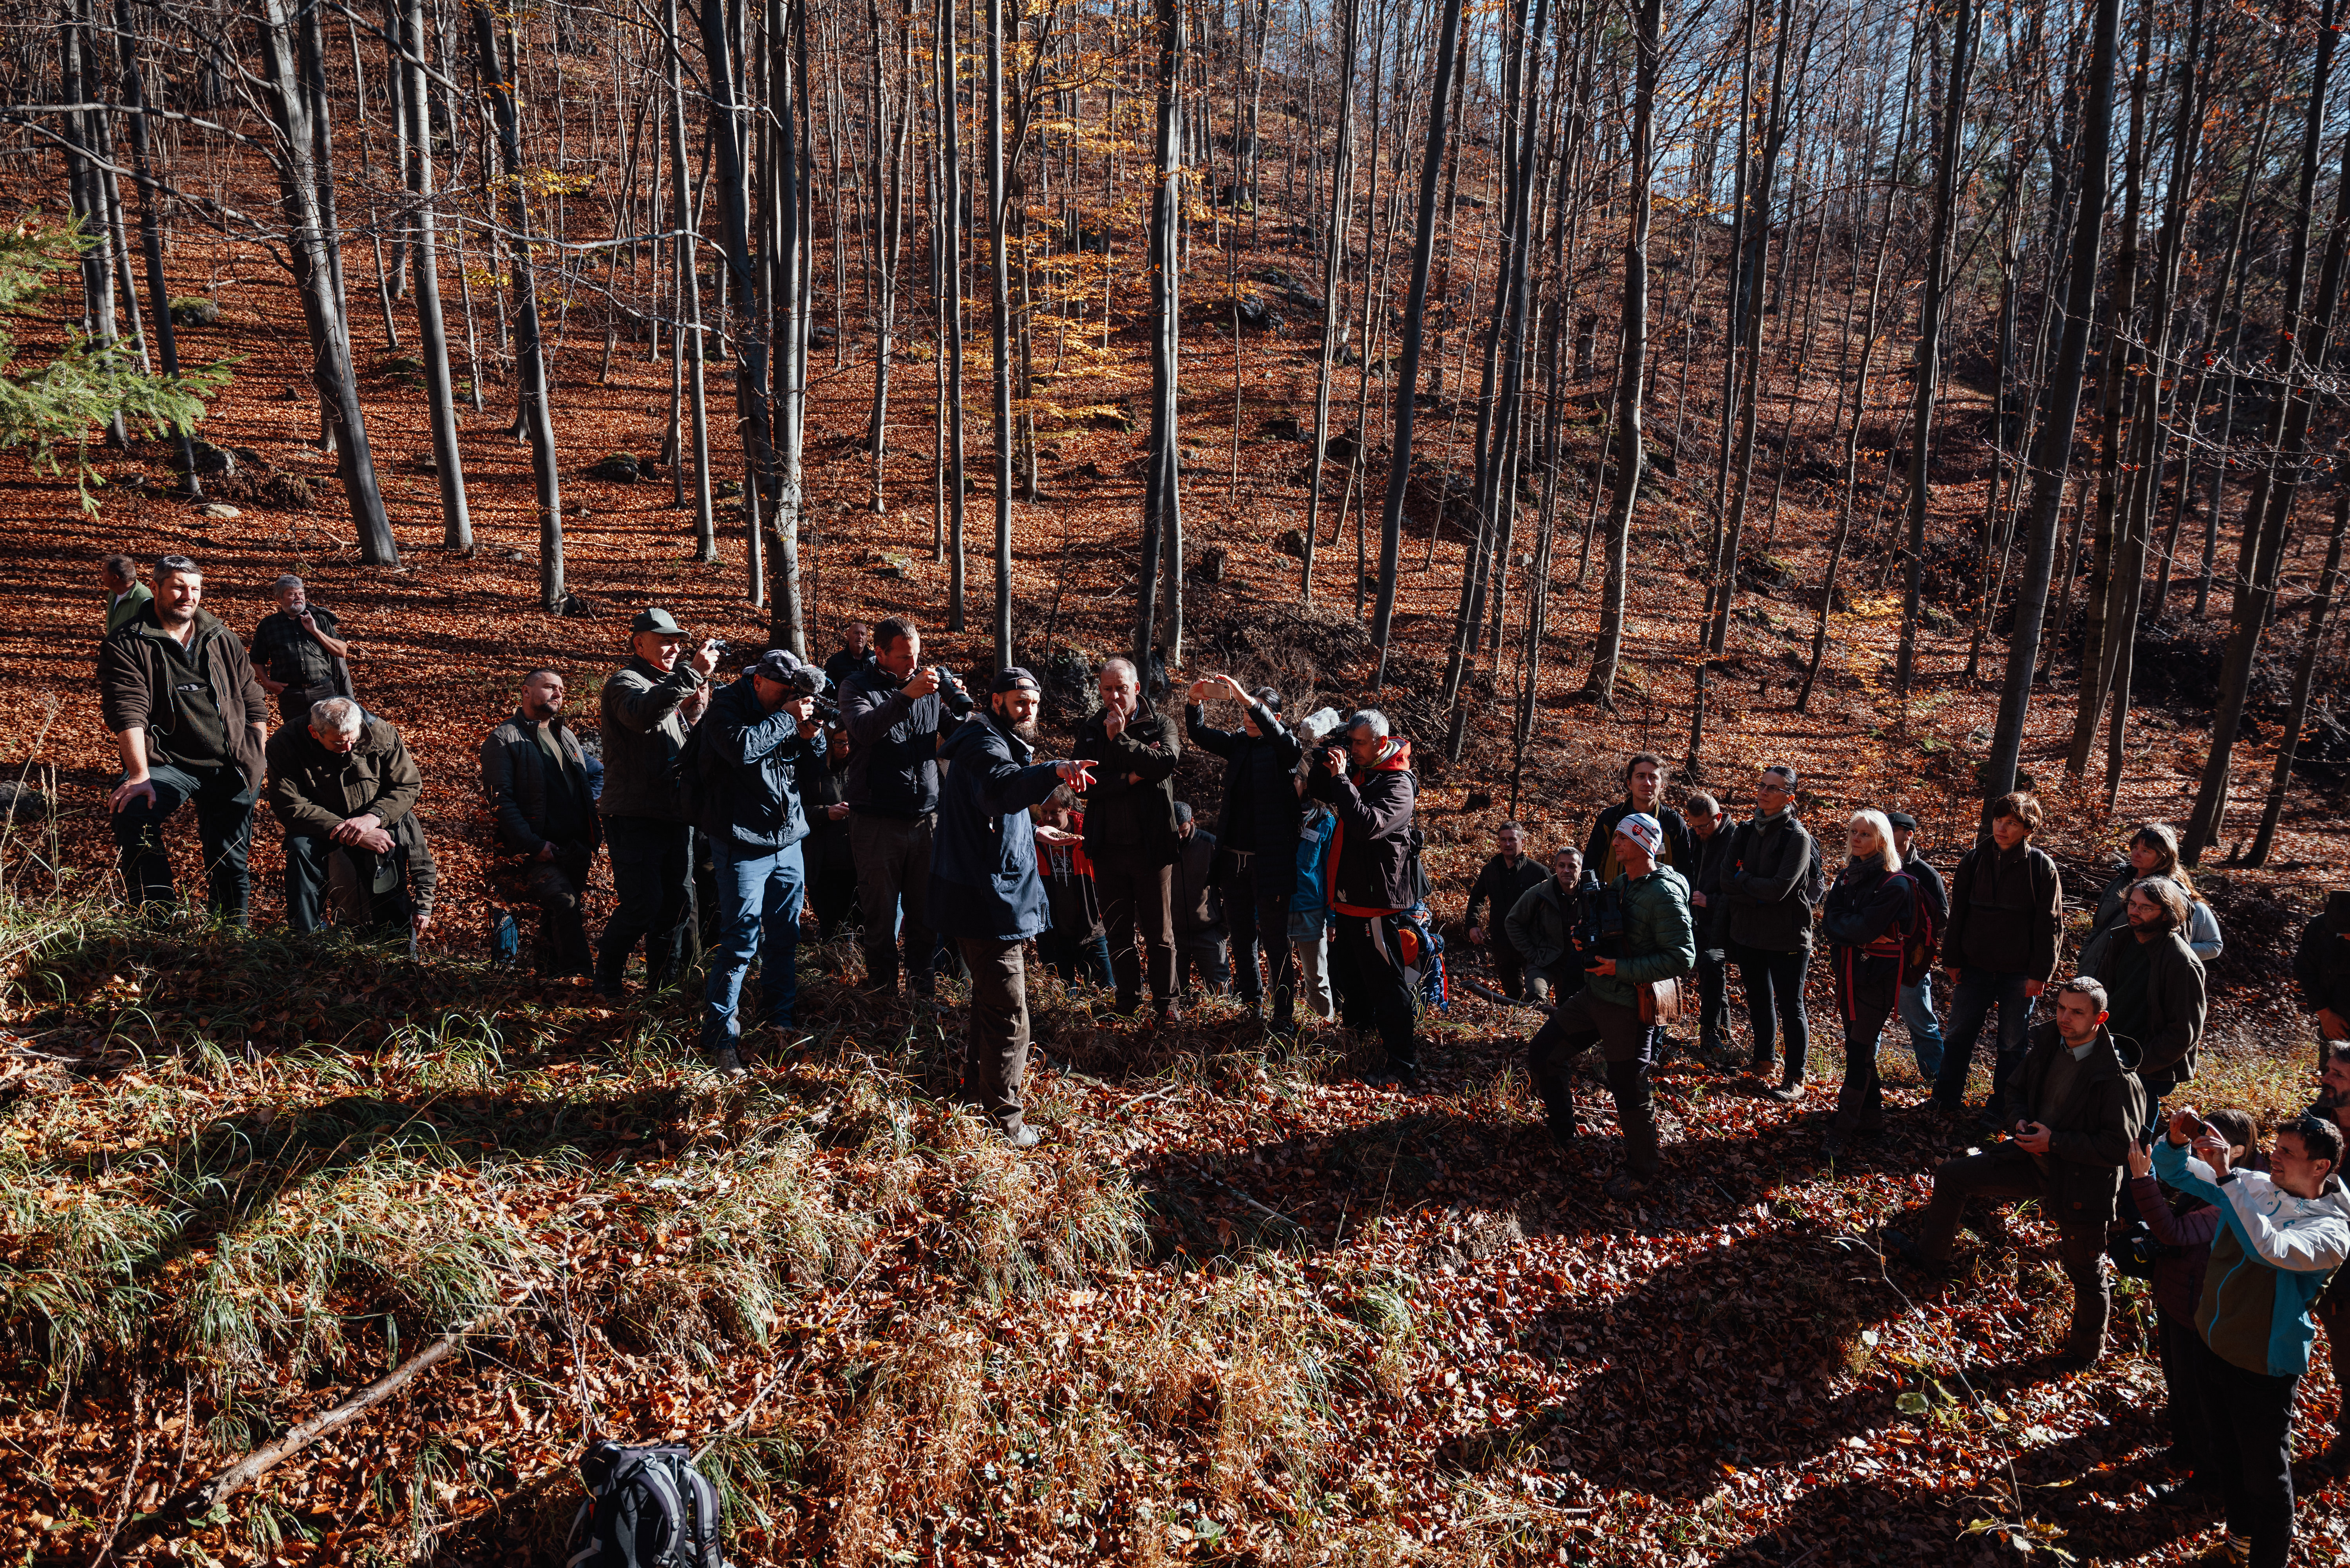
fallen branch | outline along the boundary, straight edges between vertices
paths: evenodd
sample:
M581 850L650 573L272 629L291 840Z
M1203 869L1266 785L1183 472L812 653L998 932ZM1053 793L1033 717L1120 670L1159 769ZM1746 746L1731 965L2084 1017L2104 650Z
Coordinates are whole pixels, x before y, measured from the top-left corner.
M349 1399L294 1428L277 1440L255 1450L190 1491L179 1502L180 1511L191 1514L202 1511L248 1487L276 1466L321 1437L348 1425L376 1406L382 1403L460 1348L467 1339L505 1314L507 1307L502 1303L488 1308L473 1319L445 1334Z

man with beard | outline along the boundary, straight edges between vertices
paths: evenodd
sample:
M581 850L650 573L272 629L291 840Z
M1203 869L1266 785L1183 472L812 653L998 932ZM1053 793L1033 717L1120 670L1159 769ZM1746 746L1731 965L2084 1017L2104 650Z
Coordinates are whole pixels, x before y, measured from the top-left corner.
M681 658L689 636L667 610L650 607L630 621L630 659L605 680L600 695L605 775L598 808L611 860L616 907L604 929L595 965L597 994L615 1000L623 994L625 965L639 941L645 946L647 990L656 990L682 975L689 964L693 831L679 786L678 762L689 732L712 699L708 680L716 667L720 644L707 639L690 659Z
M580 742L561 719L567 687L559 671L541 667L525 674L516 712L486 738L480 753L481 776L501 845L512 857L499 879L515 896L538 908L539 931L535 956L536 971L546 979L591 974L595 963L582 920L589 872L601 836Z
M2126 929L2102 946L2096 977L2106 988L2109 1032L2137 1044L2139 1058L2137 1072L2149 1106L2149 1129L2159 1121L2160 1101L2179 1085L2193 1079L2198 1048L2207 1012L2204 967L2185 940L2191 903L2184 888L2165 877L2149 877L2139 881L2126 895Z
M900 936L907 984L916 999L926 1002L934 993L933 960L937 943L927 898L940 795L938 749L942 730L972 709L972 698L945 667L921 665L921 634L910 619L892 617L876 627L877 660L844 681L838 697L843 722L852 746L846 781L851 845L858 873L868 991L884 997L896 995L900 970Z
M250 880L247 867L252 815L264 771L267 703L244 649L221 621L201 608L203 576L195 561L169 554L155 562L152 599L102 643L98 664L103 721L116 740L122 771L109 801L120 871L130 900L138 905L175 897L170 857L161 839L163 826L182 805L193 805L212 910L242 925L248 923Z
M1041 686L1027 670L1014 666L1000 671L990 684L989 705L947 736L936 753L948 766L931 848L928 906L956 946L972 980L962 1094L1015 1149L1035 1147L1039 1135L1023 1120L1023 1090L1029 1038L1024 944L1047 929L1047 896L1035 862L1035 838L1025 813L1063 784L1081 792L1091 783L1084 762L1034 762Z

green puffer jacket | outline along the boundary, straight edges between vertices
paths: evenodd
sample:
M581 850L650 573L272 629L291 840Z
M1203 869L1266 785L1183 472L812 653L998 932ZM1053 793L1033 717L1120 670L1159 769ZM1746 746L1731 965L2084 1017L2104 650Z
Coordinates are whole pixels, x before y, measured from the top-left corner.
M1638 880L1620 875L1613 885L1622 896L1624 917L1623 956L1617 960L1615 975L1591 973L1586 982L1596 1000L1625 1007L1638 1006L1638 985L1688 974L1696 968L1697 955L1687 880L1671 867L1662 867Z

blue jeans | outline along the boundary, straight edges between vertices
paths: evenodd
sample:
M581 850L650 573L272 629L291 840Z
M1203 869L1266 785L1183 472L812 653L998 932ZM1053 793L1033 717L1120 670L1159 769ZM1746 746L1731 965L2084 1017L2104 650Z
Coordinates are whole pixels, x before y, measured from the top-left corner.
M1921 1076L1929 1083L1937 1082L1946 1045L1934 1012L1933 972L1929 970L1918 984L1899 987L1898 1011L1908 1032L1912 1052Z
M2008 1080L2023 1057L2034 1003L2025 989L2031 976L1964 967L1953 998L1948 1035L1934 1093L1935 1103L1953 1113L1963 1106L1975 1046L1988 1013L1995 1003L1999 1013L1999 1034L1992 1085L1985 1114L1995 1118L2001 1114Z
M760 1007L754 1016L758 1023L786 1028L793 1023L796 992L796 953L805 882L803 857L798 844L778 851L744 851L718 837L712 846L720 907L720 934L712 953L702 1034L702 1047L708 1052L735 1044L743 1033L737 1011L743 981L755 952L761 967Z
M241 767L234 762L198 773L162 763L150 765L153 805L137 799L112 815L111 827L118 849L118 865L133 905L172 900L175 889L169 854L162 842L162 827L182 804L192 805L205 870L211 912L247 925L250 882L247 862L255 794Z

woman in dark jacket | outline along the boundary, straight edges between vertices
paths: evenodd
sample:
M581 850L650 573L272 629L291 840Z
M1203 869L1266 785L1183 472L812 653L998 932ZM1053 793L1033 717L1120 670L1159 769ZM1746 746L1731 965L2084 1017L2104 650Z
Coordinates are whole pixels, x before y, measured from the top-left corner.
M2167 1196L2153 1175L2150 1151L2134 1139L2127 1149L2128 1192L2139 1215L2162 1250L2151 1262L2150 1281L2158 1309L2158 1349L2166 1382L2173 1467L2189 1474L2180 1487L2200 1490L2217 1487L2205 1420L2199 1417L2193 1389L2181 1382L2189 1362L2189 1340L2198 1335L2197 1315L2211 1245L2224 1217L2217 1207L2183 1194ZM2230 1168L2248 1163L2260 1169L2267 1164L2256 1150L2257 1134L2251 1116L2240 1110L2225 1109L2206 1113L2205 1119L2230 1143Z
M1847 826L1848 859L1823 902L1822 933L1829 943L1838 1010L1845 1034L1845 1073L1837 1106L1823 1147L1831 1158L1841 1155L1854 1137L1876 1137L1884 1127L1882 1085L1877 1067L1877 1045L1885 1024L1897 1004L1902 964L1902 941L1912 919L1917 888L1914 879L1902 874L1888 820L1877 810L1853 813Z

